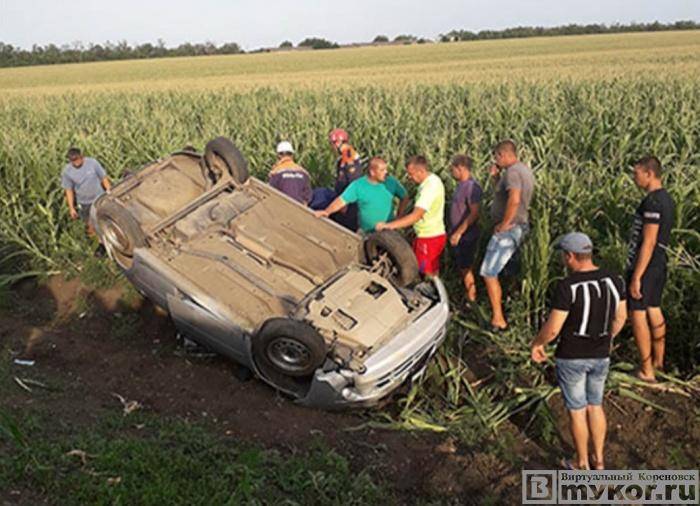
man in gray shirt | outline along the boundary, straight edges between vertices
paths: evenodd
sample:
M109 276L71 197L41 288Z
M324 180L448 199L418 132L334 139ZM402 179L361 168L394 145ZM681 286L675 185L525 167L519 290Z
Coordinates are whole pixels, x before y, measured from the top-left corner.
M89 221L90 208L93 202L103 193L111 189L111 184L104 169L98 161L92 158L84 157L78 148L73 147L68 150L67 156L69 163L64 167L61 178L61 184L64 189L71 219L81 218L86 224L88 235L94 235L94 230Z
M495 163L490 170L495 186L495 193L491 208L491 216L495 225L493 234L488 244L484 259L482 263L480 273L484 280L492 310L491 326L494 331L504 330L507 326L502 307L502 290L498 276L520 245L529 229L528 220L528 209L533 195L535 182L531 169L518 160L516 145L512 140L504 140L496 145L493 152Z

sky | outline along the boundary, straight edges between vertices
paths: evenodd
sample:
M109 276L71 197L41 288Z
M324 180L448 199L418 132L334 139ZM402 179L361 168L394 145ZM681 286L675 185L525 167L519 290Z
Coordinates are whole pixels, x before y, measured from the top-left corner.
M0 41L28 49L34 44L70 44L79 41L85 44L125 40L132 45L163 39L169 48L184 42L236 42L247 50L278 45L287 39L296 44L307 37L320 37L341 43L369 41L380 33L392 38L400 34L411 34L419 37L434 38L453 29L464 29L474 31L521 26L553 26L572 23L617 23L689 20L700 21L700 0L397 0L356 0L347 2L311 0L133 0L107 1L71 0L0 0Z

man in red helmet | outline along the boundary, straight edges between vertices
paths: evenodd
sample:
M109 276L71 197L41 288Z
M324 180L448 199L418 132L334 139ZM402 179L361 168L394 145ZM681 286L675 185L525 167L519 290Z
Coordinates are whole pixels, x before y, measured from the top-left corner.
M338 154L338 158L336 162L336 180L334 189L337 196L341 195L347 187L351 183L362 176L362 161L358 153L349 142L349 135L344 129L336 128L331 131L329 135L329 141L334 151ZM358 218L358 210L356 204L349 204L342 210L333 215L332 219L341 225L353 231L357 230L359 225Z

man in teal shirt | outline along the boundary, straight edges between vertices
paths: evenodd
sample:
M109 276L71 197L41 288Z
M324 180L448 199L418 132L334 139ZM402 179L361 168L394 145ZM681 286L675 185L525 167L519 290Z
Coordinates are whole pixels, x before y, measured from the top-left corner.
M387 165L385 161L377 156L369 161L368 174L354 181L324 210L315 211L316 217L327 217L339 211L349 204L357 203L359 211L359 225L361 230L366 233L374 231L376 223L394 220L394 198L399 198L398 217L402 216L409 203L408 193L401 183L394 177L387 174Z

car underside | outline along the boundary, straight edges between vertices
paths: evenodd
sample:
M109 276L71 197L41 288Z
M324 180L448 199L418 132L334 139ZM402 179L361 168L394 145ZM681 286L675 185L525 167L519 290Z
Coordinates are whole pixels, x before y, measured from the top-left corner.
M117 262L131 282L156 304L168 310L178 328L191 339L218 352L255 371L262 379L306 404L324 407L374 404L423 367L443 338L448 312L445 292L439 280L418 282L412 253L399 234L376 234L372 240L346 230L330 220L316 218L309 209L248 174L244 158L228 139L216 138L203 153L181 152L153 163L118 184L95 204L92 220L111 257Z

